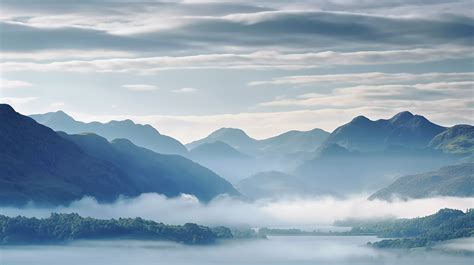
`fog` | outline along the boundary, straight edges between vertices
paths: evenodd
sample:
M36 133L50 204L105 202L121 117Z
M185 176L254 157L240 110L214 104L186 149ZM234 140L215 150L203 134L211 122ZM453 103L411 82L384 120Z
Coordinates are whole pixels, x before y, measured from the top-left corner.
M416 265L421 264L442 265L471 264L472 256L437 251L423 252L396 252L380 251L364 246L367 241L373 241L375 237L294 237L289 236L285 237L270 237L266 240L255 240L233 241L224 242L214 246L185 246L172 243L147 241L78 241L68 245L54 246L17 246L0 249L0 264L46 264L50 265L61 264L81 265L86 264L139 264L143 265L152 264L194 264L198 265L217 264L283 264L287 265L300 264L332 264L336 265L349 264L371 265L392 264Z
M167 264L171 265L184 264L206 265L215 264L280 264L284 265L303 264L364 265L393 264L416 265L420 264L441 265L471 264L474 242L471 238L445 242L428 251L383 251L367 247L366 243L380 240L371 236L290 236L278 237L272 236L267 239L237 240L224 241L212 246L187 246L169 242L120 240L114 241L76 241L63 245L3 246L0 250L0 264L46 264L50 265L61 264L81 265L86 264ZM473 206L473 198L456 198L444 197L406 201L368 201L366 193L344 199L332 197L282 198L274 200L245 201L224 196L216 199L207 204L202 204L193 196L185 195L170 199L158 194L144 194L135 198L122 198L111 204L100 204L92 198L84 198L66 207L42 208L32 205L22 208L0 208L2 214L12 216L20 215L42 217L47 217L52 212L76 212L83 216L89 216L98 218L139 217L172 224L180 224L191 222L209 225L236 225L294 227L308 226L321 228L338 220L349 218L417 217L431 214L442 208L466 209Z
M440 197L436 198L389 202L376 200L372 201L367 200L368 194L355 195L347 198L323 197L297 197L268 200L248 201L222 196L215 199L207 204L200 203L195 197L186 194L176 198L167 198L161 195L148 193L135 198L121 198L114 203L106 204L101 204L89 197L74 202L67 206L48 208L42 208L31 205L21 208L6 207L0 208L0 213L4 215L13 216L21 215L26 216L47 217L53 212L67 213L76 212L83 216L99 218L140 217L170 224L180 224L191 222L208 225L246 225L259 227L264 226L320 226L331 225L334 221L349 218L359 218L363 219L392 217L407 218L430 215L442 208L453 208L463 210L474 207L473 198Z

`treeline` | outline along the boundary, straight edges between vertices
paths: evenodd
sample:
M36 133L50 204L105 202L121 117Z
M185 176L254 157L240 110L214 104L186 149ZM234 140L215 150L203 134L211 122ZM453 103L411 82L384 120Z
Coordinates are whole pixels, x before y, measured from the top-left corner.
M427 247L434 245L436 242L453 239L474 236L474 211L471 209L464 212L459 210L449 209L442 209L435 214L425 217L410 219L399 219L395 220L378 222L359 227L352 228L351 232L356 233L364 233L377 235L379 237L392 238L369 244L377 248L404 248Z
M212 228L191 223L183 225L169 225L139 218L124 218L104 220L87 217L82 217L76 213L64 214L52 213L50 217L42 219L22 217L9 217L0 215L0 244L38 244L59 243L81 239L128 239L151 240L164 240L193 245L200 244L212 244L218 239L228 239L233 238L231 230L225 227L216 227Z

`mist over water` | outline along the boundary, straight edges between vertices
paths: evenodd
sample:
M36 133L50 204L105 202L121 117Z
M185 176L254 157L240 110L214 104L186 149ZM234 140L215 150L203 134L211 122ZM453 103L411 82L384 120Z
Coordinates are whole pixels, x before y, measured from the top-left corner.
M300 264L323 265L368 265L391 264L416 265L422 264L439 265L458 265L472 264L474 242L472 238L449 241L438 245L430 251L389 251L370 248L365 244L381 240L372 236L271 236L266 239L238 240L223 241L211 246L187 246L170 242L117 240L113 241L77 241L60 245L6 246L0 247L0 264L11 265L33 264L40 265L68 264L72 265L95 264L145 264L192 264L199 265L222 264L244 265L263 264L289 265ZM84 198L67 206L50 208L42 208L31 205L21 208L5 207L0 209L1 214L12 216L22 215L26 216L47 217L53 212L69 213L75 212L81 215L99 218L140 217L170 224L180 224L191 222L207 225L225 225L229 226L246 225L254 227L292 227L301 228L310 226L314 229L328 228L334 221L349 218L417 217L431 214L442 208L454 208L464 210L473 206L472 198L459 198L443 197L417 200L388 202L375 200L369 201L366 194L362 194L343 199L331 197L304 197L282 198L273 200L245 201L228 197L219 197L207 204L200 203L194 196L184 195L172 199L156 194L144 194L135 198L122 198L111 204L100 204L92 198Z
M422 264L443 265L470 264L472 256L435 252L405 252L401 251L393 252L375 250L365 246L365 242L377 240L373 237L321 237L305 236L301 237L288 236L284 237L270 237L266 240L248 240L223 242L215 246L185 246L173 243L146 241L79 241L68 245L54 246L35 246L7 247L0 251L0 264L32 264L43 265L68 264L72 265L93 264L140 264L144 265L153 264L193 264L197 265L220 264L244 264L248 265L259 264L279 264L283 265L302 264L332 264L336 265L355 264L365 265L394 264L415 265Z
M323 226L332 225L334 221L350 218L359 218L363 219L392 217L401 218L411 218L433 214L442 208L451 208L463 210L474 207L472 198L465 198L443 197L389 202L376 200L369 201L366 194L355 195L344 199L332 197L301 197L283 198L270 200L246 201L225 196L219 197L207 204L200 203L195 197L186 194L176 198L167 198L163 195L148 193L135 198L122 198L111 204L101 204L92 198L86 197L67 206L48 208L42 208L31 205L21 208L4 207L0 209L1 214L11 216L48 217L52 212L65 213L75 212L81 215L104 219L126 217L140 217L170 224L182 224L188 222L193 222L206 225L247 225L256 227L269 226L282 226L286 227L305 226Z

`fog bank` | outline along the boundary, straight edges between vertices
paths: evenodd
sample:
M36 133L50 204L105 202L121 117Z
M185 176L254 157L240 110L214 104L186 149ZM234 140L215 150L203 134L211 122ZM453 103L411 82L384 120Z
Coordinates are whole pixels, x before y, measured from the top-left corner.
M193 196L185 195L175 198L167 198L163 195L148 193L135 198L122 198L111 204L99 204L94 198L86 197L67 206L47 208L41 208L30 205L22 208L4 207L0 208L0 214L11 216L21 215L26 216L47 217L52 212L66 213L75 212L83 216L99 218L140 217L170 224L182 224L188 222L210 225L239 225L262 226L288 226L331 225L334 221L349 218L382 218L386 217L409 218L430 215L442 208L453 208L463 210L474 207L474 202L473 198L440 197L436 198L389 202L376 200L372 201L367 200L367 193L343 199L331 197L299 198L285 198L273 200L261 200L253 202L245 201L224 196L215 199L207 204L202 204Z
M366 246L366 242L375 240L375 237L291 237L271 237L267 240L254 240L230 241L212 246L185 246L167 242L145 241L78 241L70 244L57 246L13 246L0 249L0 264L23 264L50 265L61 264L79 265L126 264L139 264L143 265L154 264L191 264L200 265L231 264L235 265L250 264L292 265L297 264L322 264L345 265L349 264L366 265L396 265L400 264L407 265L429 264L434 265L463 265L471 264L472 256L468 255L458 255L439 251L421 252L379 251Z

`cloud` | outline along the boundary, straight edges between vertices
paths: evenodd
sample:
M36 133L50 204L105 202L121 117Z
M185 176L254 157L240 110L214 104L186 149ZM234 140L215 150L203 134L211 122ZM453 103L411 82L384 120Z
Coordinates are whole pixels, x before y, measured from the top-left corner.
M406 201L387 202L383 201L368 201L366 194L353 196L346 199L337 199L332 197L286 198L281 198L277 200L262 200L254 202L248 202L226 197L216 198L208 204L201 204L194 196L184 195L177 198L169 199L159 194L143 194L135 198L121 199L111 204L100 204L90 197L74 202L69 207L39 208L32 207L20 208L4 207L0 209L3 215L14 216L19 215L45 217L49 216L51 212L76 212L81 215L99 218L139 217L172 224L182 224L188 222L194 222L209 225L240 225L244 224L254 226L302 226L331 225L334 221L349 218L362 218L360 219L389 217L408 218L430 215L442 208L454 208L464 210L472 206L472 198L458 198L444 197Z
M352 87L347 87L334 89L331 93L309 93L297 96L296 98L278 98L272 101L259 104L261 106L318 106L350 108L360 106L382 106L386 104L393 104L392 107L401 106L409 106L415 103L431 104L434 100L440 103L445 103L458 101L460 108L468 108L472 101L472 88L474 85L474 81L461 81L459 82L444 82L409 85L364 85Z
M0 89L12 89L28 87L32 86L33 84L30 83L25 81L18 80L14 80L0 79Z
M285 53L274 51L260 51L243 54L208 54L184 56L163 56L136 58L117 58L90 60L57 61L44 63L34 62L1 62L0 66L4 72L16 71L63 72L110 72L152 74L162 71L169 70L216 69L254 69L258 70L281 69L293 70L326 67L333 67L337 65L367 65L413 63L436 61L474 57L474 49L458 47L442 47L435 49L420 49L373 51L341 52L328 51L313 53Z
M172 92L177 93L192 93L197 91L197 89L196 88L188 87L182 87L184 88L180 88L178 89L172 90Z
M74 59L87 59L110 58L128 58L137 56L134 53L122 51L104 50L44 50L46 51L24 52L2 52L0 55L0 59L4 61L53 61L58 60L60 61Z
M131 91L152 91L160 89L154 85L144 84L127 84L121 86Z
M431 17L403 17L357 13L310 10L274 10L247 5L239 8L235 5L207 7L214 10L227 8L230 12L200 11L199 5L195 5L195 11L191 12L193 6L185 5L174 6L158 15L156 11L173 4L158 3L150 8L132 8L130 12L123 7L101 12L92 11L76 14L48 15L25 12L20 16L4 19L0 26L2 30L2 50L7 51L28 51L52 49L86 49L93 50L108 49L138 52L185 53L194 54L198 51L222 53L230 46L253 50L272 49L328 50L360 50L369 47L373 49L383 47L390 49L413 48L423 46L427 47L449 43L469 47L473 39L474 23L472 18L468 16L439 15ZM41 42L34 42L40 38Z
M413 82L426 82L441 81L445 82L454 81L459 81L474 80L474 72L450 73L424 73L420 74L408 73L392 73L370 72L368 73L334 74L326 75L310 75L288 76L275 78L267 81L254 81L249 83L250 86L267 85L317 85L322 83L347 84L387 84Z
M11 105L15 106L19 106L27 104L38 99L38 97L0 97L0 102Z

